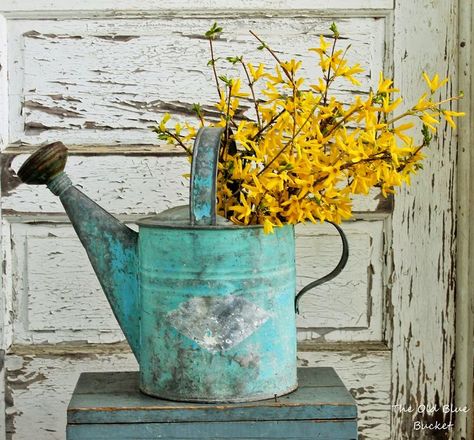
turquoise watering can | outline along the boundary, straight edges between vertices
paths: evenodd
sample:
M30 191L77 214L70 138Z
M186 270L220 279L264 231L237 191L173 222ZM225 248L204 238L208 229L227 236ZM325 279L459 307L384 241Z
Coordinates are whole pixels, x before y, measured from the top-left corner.
M297 387L295 310L301 297L306 291L335 277L345 266L348 256L348 245L344 232L335 225L343 240L343 253L338 265L331 273L307 286L296 295L295 238L293 225L276 228L273 234L265 234L262 226L238 226L216 215L216 175L222 128L203 128L198 133L194 148L191 175L190 206L173 208L138 221L139 234L132 230L104 210L73 186L64 170L67 154L67 148L59 142L42 147L27 160L17 173L22 181L31 184L45 184L61 201L85 249L115 315L140 366L140 389L146 394L171 400L209 402L239 402L273 398L290 392Z

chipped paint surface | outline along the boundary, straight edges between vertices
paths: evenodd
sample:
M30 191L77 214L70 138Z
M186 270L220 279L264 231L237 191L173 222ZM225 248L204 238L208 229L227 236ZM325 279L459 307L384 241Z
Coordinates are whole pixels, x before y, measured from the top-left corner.
M46 342L54 344L81 340L93 343L123 341L123 336L112 314L84 250L71 226L62 221L58 223L11 223L13 254L12 268L15 305L13 315L16 343L36 343ZM383 221L360 221L346 223L344 227L351 245L351 255L346 269L337 278L307 294L301 302L301 313L298 317L299 336L301 340L325 340L329 342L345 340L381 340L383 286L381 277L383 253L382 237ZM296 244L297 256L297 287L301 288L310 281L318 278L328 272L336 265L340 250L339 240L330 226L322 225L307 225L297 228ZM369 265L374 268L371 287L367 273Z
M121 16L121 12L129 15L131 11L136 11L146 15L146 11L156 11L162 14L171 10L178 13L189 12L189 3L185 0L165 0L157 3L153 0L143 0L139 3L135 0L123 0L118 4L113 0L102 0L100 4L93 0L82 0L80 5L73 2L67 4L68 8L76 14L86 11L94 11L93 15L100 14ZM327 8L327 3L323 0L280 0L276 3L272 0L246 0L238 4L224 0L198 0L193 3L196 12L203 11L207 13L231 11L235 14L240 12L244 9L252 13L265 11L284 10L302 10L319 11ZM7 4L2 6L0 10L13 15L23 12L36 14L47 11L51 16L58 12L63 12L64 4L60 2L48 0L12 0ZM330 7L341 11L352 8L377 9L392 9L394 4L389 0L333 0Z
M80 348L76 346L76 353L61 356L51 354L20 356L13 355L8 357L6 366L8 390L7 401L7 440L24 440L31 439L31 433L33 428L35 433L35 440L65 440L66 408L75 385L81 371L102 371L137 370L137 364L132 354L105 354L100 350L95 353L80 352Z
M0 130L4 145L19 150L20 141L32 143L60 139L77 146L69 164L71 177L94 199L111 212L124 215L127 220L187 202L187 182L180 176L189 169L184 157L158 157L155 141L145 127L166 111L184 117L190 113L190 103L200 100L209 114L213 90L193 87L197 84L208 86L204 42L195 36L211 22L232 16L225 29L239 29L237 38L218 42L231 56L250 45L244 36L248 28L261 29L271 42L287 41L284 52L301 52L335 19L349 36L355 50L353 62L361 60L374 74L384 66L389 72L394 61L399 86L414 93L419 84L419 69L454 74L455 11L451 9L454 1L395 2L395 35L390 12L392 1L334 0L330 17L324 17L327 2L302 0L273 2L248 0L235 12L237 5L226 0L203 1L207 16L188 10L189 2L128 2L128 11L100 10L104 2L59 2L55 0L12 0L8 7L17 19L8 21L9 65L6 61L6 44L0 45L0 99L0 106ZM394 403L420 399L442 403L450 399L453 343L453 256L454 142L446 131L436 147L436 157L414 181L415 189L396 198L393 235L389 217L391 204L376 193L355 203L361 221L348 225L351 248L358 258L349 263L347 275L308 294L299 323L299 338L306 344L333 344L331 352L302 352L301 364L334 366L358 400L360 438L374 440L410 438L411 417L392 414L393 433L390 437L390 376ZM12 154L12 158L3 157L2 188L9 193L1 202L9 217L3 219L5 340L26 344L21 360L10 355L12 370L22 371L7 387L9 440L29 440L33 425L40 440L64 440L65 408L79 371L102 369L130 369L132 355L116 355L107 345L99 355L72 354L78 341L101 343L124 340L80 246L64 217L59 203L44 189L16 185L14 172L27 156ZM300 235L298 268L303 285L340 252L333 247L320 262L312 263L313 244L317 239L322 249L331 249L331 237L315 228ZM188 73L180 70L177 56L156 70L159 51L184 52L184 60L192 59L192 81L182 81ZM393 363L390 350L366 353L364 341L386 339L393 349ZM52 343L57 355L35 356L35 346L43 342ZM385 273L390 264L390 251L395 255L395 272ZM20 381L46 376L23 389ZM152 42L157 51L146 51L146 43ZM92 45L95 60L85 59ZM132 58L123 56L135 48L139 48ZM344 341L362 341L343 348ZM396 57L391 61L391 49L395 43ZM115 8L117 2L106 0L108 7ZM211 17L217 5L223 11ZM149 148L154 157L142 156ZM7 32L2 18L0 29ZM355 90L339 90L343 95ZM160 45L164 38L172 43ZM137 70L135 62L145 67Z
M422 173L414 179L412 187L403 189L400 196L396 197L393 216L393 254L394 268L389 319L393 319L393 379L392 398L395 405L418 407L418 405L439 406L453 404L454 380L454 326L456 235L456 164L457 144L455 135L444 122L440 128L438 137L427 152L428 157ZM414 2L396 1L395 33L403 36L395 40L395 79L411 101L424 90L418 73L423 70L449 77L452 81L440 90L441 98L456 94L457 2L452 0L440 1ZM415 430L414 421L430 424L436 421L450 423L456 414L439 411L433 413L399 412L393 414L392 422L399 439L452 438L453 430ZM412 17L417 17L415 28Z
M391 354L389 350L372 351L369 347L354 342L340 347L334 346L334 351L306 351L302 349L298 354L299 366L333 366L340 377L356 400L358 407L358 418L359 440L398 440L395 434L391 436L390 423L391 413L390 396L391 392L390 373Z
M184 156L159 156L155 150L150 156L126 154L122 145L119 154L112 155L104 154L96 154L91 156L73 155L69 157L66 170L72 181L99 204L114 214L125 214L130 215L149 214L162 211L173 206L188 204L189 194L189 180L182 175L189 172L189 163ZM17 185L18 180L10 170L5 176L11 181L9 195L2 200L4 210L11 213L34 213L43 214L64 212L59 200L41 186ZM367 198L360 196L355 199L354 207L357 212L379 212L380 193L374 189ZM12 170L18 170L29 155L23 154L16 156L11 148L11 166ZM109 148L106 153L112 153Z
M205 33L209 26L209 19L187 17L183 29L183 20L180 16L149 20L70 20L25 22L20 20L12 23L10 44L13 55L18 53L18 62L10 65L11 74L22 80L11 84L13 96L24 96L23 100L11 102L11 111L22 115L21 120L12 121L11 140L35 144L60 138L64 143L105 144L136 143L139 138L143 143L156 143L156 136L147 128L168 112L181 121L192 116L192 103L200 101L205 112L216 114L213 109L216 93L207 61L209 57L207 40L194 37ZM270 57L263 51L255 50L257 44L248 32L249 28L256 30L270 44L277 47L281 57L297 52L305 60L307 77L314 77L315 56L306 50L312 47L320 34L326 34L333 19L321 17L300 17L296 20L284 17L262 18L218 17L226 32L225 36L216 41L216 50L221 58L243 52L253 63L270 62ZM370 86L375 87L378 80L376 73L383 68L383 54L384 20L364 17L340 21L351 45L350 61L360 63L367 71L370 78L364 78L362 89L350 84L335 84L339 94L345 96L353 92L368 93ZM232 76L232 67L227 63L221 63L220 72ZM120 36L116 40L105 36ZM243 106L251 107L250 103L243 102Z
M68 355L59 351L49 352L47 347L40 348L34 353L29 350L29 354L24 354L23 348L20 354L10 355L7 359L7 380L9 380L9 415L10 439L27 440L33 425L37 434L34 440L65 440L66 408L80 372L89 371L126 371L137 370L137 365L131 353L119 353L112 347L103 346L101 350L84 350L84 347L76 346ZM299 366L334 366L342 380L355 397L358 405L359 416L360 440L389 440L389 424L390 408L387 402L390 391L389 373L390 369L390 352L373 352L354 354L349 351L340 351L303 352L299 353ZM25 390L21 382L39 375L46 376L42 380L31 383Z

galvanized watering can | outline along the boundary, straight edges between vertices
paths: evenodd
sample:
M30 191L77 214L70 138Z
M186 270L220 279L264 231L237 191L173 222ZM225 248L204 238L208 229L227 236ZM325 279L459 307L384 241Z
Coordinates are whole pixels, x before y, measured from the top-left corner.
M296 295L295 250L294 228L291 224L275 229L274 234L265 234L261 226L238 226L216 216L216 178L219 146L222 130L218 128L204 128L199 132L195 143L191 174L190 206L172 208L157 215L139 220L139 234L132 230L104 210L74 187L64 171L68 149L59 142L42 147L25 162L17 174L28 184L45 184L61 201L86 251L114 313L140 365L140 388L145 394L178 401L225 402L250 401L271 398L289 393L297 387L295 309L301 296L308 290L336 276L345 265L348 255L347 241L341 229L335 224L343 240L343 254L338 265L331 273L307 286Z

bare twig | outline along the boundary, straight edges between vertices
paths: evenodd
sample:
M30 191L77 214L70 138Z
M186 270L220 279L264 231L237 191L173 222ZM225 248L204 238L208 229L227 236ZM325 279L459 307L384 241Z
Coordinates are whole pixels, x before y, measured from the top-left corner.
M254 104L259 131L262 127L259 112L258 102L257 101L255 93L254 86L253 88L254 82L251 80L247 67L243 61L240 57L240 62L246 75L248 82L249 87L251 92Z
M323 98L323 105L327 105L327 101L328 89L331 83L331 78L330 80L331 72L331 64L330 62L328 69L327 76L325 76L326 86ZM338 37L337 35L334 35L334 39L330 56L331 60L334 55L336 45Z
M219 86L219 82L217 72L215 65L216 61L214 54L213 46L212 42L212 38L209 38L210 51L211 57L211 64L213 72L214 79L216 84L216 86L218 93L219 99L222 99L222 92Z
M282 109L279 113L273 116L270 121L257 132L252 138L252 140L256 140L264 131L271 127L274 122L284 113L286 112L286 109Z
M287 77L292 84L294 86L295 86L294 81L291 74L288 71L276 54L259 36L252 31L248 31L260 42L265 49L267 49L269 53L270 53L280 66Z
M192 150L183 143L179 136L167 130L162 132L175 140L179 146L183 148L189 156L192 156Z

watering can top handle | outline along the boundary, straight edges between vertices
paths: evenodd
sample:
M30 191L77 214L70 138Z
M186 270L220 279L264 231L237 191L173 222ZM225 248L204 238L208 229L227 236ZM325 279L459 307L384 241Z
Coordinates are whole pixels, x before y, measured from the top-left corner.
M219 153L221 141L221 137L224 129L220 127L202 127L198 132L194 144L191 171L190 198L190 219L192 225L216 225L216 185Z

